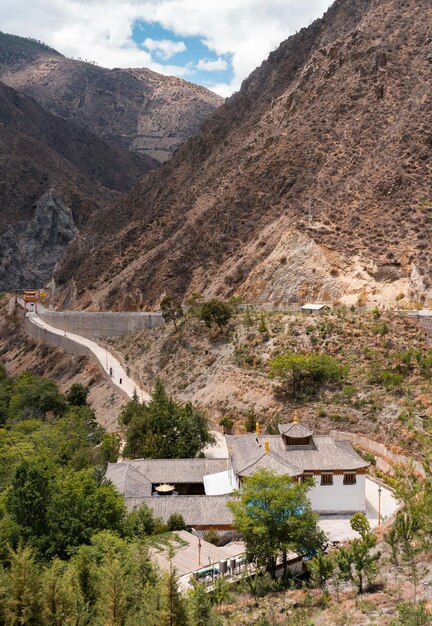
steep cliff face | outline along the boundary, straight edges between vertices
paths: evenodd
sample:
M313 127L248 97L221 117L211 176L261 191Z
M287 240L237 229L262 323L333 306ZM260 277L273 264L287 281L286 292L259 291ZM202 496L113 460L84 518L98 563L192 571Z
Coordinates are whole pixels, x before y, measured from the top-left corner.
M239 292L246 300L301 300L309 298L355 301L359 297L391 303L397 296L431 298L432 114L430 91L432 72L432 6L429 0L338 0L323 18L286 41L244 82L241 91L226 102L176 155L158 171L149 173L109 217L105 212L95 214L91 228L102 232L100 244L92 255L82 240L70 247L74 265L63 263L57 277L62 286L74 280L77 306L139 307L154 304L165 290L183 297L195 291L226 296ZM113 229L119 237L109 242Z
M54 266L61 258L67 245L75 236L77 232L71 209L57 196L53 190L49 190L38 200L33 218L28 221L21 221L9 226L0 236L0 284L3 290L11 290L23 286L34 286L38 287L44 284L50 279Z
M197 132L201 123L223 102L222 98L204 88L174 77L167 77L145 69L105 69L92 64L66 58L53 49L25 39L0 33L0 80L34 98L47 110L87 128L101 137L145 156L164 162L182 142Z
M38 254L31 252L33 246L40 247L40 242L35 234L39 227L39 210L46 200L45 194L51 189L55 189L54 197L65 204L72 213L75 226L82 229L94 210L119 199L122 191L126 191L151 167L155 166L156 162L132 153L118 146L109 144L83 128L47 112L32 99L0 83L0 226L1 250L0 291L11 287L24 287L27 283L21 281L44 279L57 263L61 246L65 247L70 238L59 240L54 248L43 246ZM50 260L49 249L54 254Z

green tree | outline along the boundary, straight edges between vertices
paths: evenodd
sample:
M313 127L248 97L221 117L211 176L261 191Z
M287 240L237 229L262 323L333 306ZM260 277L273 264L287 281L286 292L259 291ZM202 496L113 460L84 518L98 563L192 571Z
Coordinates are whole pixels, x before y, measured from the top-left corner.
M269 361L270 376L279 378L286 389L289 390L292 396L296 397L300 391L316 391L325 384L342 380L347 372L347 368L340 365L338 361L329 355L323 354L311 354L285 353L287 354L278 355Z
M364 585L366 581L370 586L376 577L378 571L377 564L381 555L380 551L375 551L377 541L375 536L371 532L369 523L363 514L357 512L351 521L351 527L361 535L361 539L356 538L352 540L351 545L347 548L341 547L337 554L336 559L339 569L339 575L341 579L352 581L357 587L358 592L362 594L365 589Z
M244 425L247 432L255 432L256 428L256 424L258 420L258 417L253 409L251 409L246 413L246 417Z
M258 326L258 332L264 336L268 334L268 328L266 320L265 312L261 312L260 319Z
M398 607L398 612L399 614L397 619L391 622L391 626L431 626L432 622L432 612L426 607L426 603L424 600L417 604L410 602L401 603Z
M246 552L249 560L256 563L258 567L264 567L275 579L277 559L281 556L285 573L287 569L287 555L289 551L311 555L317 552L323 544L324 536L317 523L318 515L313 512L307 495L312 484L295 482L289 475L278 476L264 469L260 469L245 480L242 490L235 493L237 499L227 503L234 515L234 524L246 543Z
M244 317L244 324L246 329L247 337L249 337L250 333L250 329L252 328L253 324L253 319L251 313L249 305L246 309Z
M150 402L146 405L141 405L138 414L131 419L127 428L125 454L132 457L163 458L189 458L194 457L203 450L206 445L213 442L214 438L209 431L206 418L202 413L194 409L191 403L182 404L178 403L168 396L161 381L157 379Z
M45 569L42 580L42 605L43 623L47 626L76 626L82 623L86 612L84 600L75 571L65 563L58 559L54 559L50 567Z
M136 390L134 390L134 394L132 399L127 402L120 412L119 421L120 425L128 426L133 419L139 417L142 411L142 406L136 393Z
M106 559L99 569L98 576L99 596L96 605L96 624L102 626L124 626L127 615L127 602L126 579L123 565L117 557L112 557Z
M73 406L83 406L87 405L87 399L89 392L89 387L85 386L80 383L73 383L66 397L69 404Z
M332 559L323 554L322 550L318 550L317 556L309 561L308 566L310 571L312 583L324 591L328 581L332 576L334 569L334 564Z
M47 514L49 527L50 553L65 557L72 549L89 542L92 535L98 531L107 529L121 532L125 514L125 507L124 500L112 484L108 483L98 485L91 470L83 470L76 472L64 469L58 476L48 506Z
M230 585L226 578L222 576L218 576L214 582L212 594L212 598L215 604L220 605L224 603L228 600L230 592Z
M185 521L182 515L178 513L172 513L169 517L167 521L167 528L169 532L176 531L185 530L186 526Z
M176 332L177 330L177 320L183 316L183 310L180 302L176 299L169 295L167 295L162 298L160 305L161 310L163 318L166 323L173 322Z
M187 606L185 599L180 592L178 588L178 584L175 570L172 565L172 561L171 560L170 570L162 576L162 624L166 624L170 626L188 626Z
M193 590L189 592L188 601L188 607L189 621L191 626L220 626L222 622L218 617L213 608L210 597L203 584L196 584Z
M28 546L11 553L11 561L9 575L7 581L6 593L4 609L6 625L11 626L19 625L26 626L42 626L41 587L40 574L39 569L35 562L31 549Z
M149 536L155 534L159 534L166 531L166 527L161 518L156 518L152 509L143 503L140 507L135 509L128 514L125 523L125 532L126 536L140 539L144 539Z
M100 449L101 459L102 462L105 466L108 462L112 463L116 462L119 456L120 448L120 436L116 433L104 433L102 437L102 441Z
M34 375L29 372L25 372L16 378L14 382L9 404L9 418L13 420L19 420L26 419L31 416L36 418L45 419L46 415L51 412L56 416L61 415L67 409L67 403L65 398L59 391L57 385L51 380Z
M31 460L22 462L17 469L14 479L6 501L6 507L13 521L17 523L20 528L20 533L26 542L30 543L35 547L43 550L45 546L45 541L48 531L48 513L47 508L52 495L55 476L53 466L44 459L36 458Z
M216 325L222 330L229 322L233 314L232 306L227 303L217 299L212 299L202 304L199 309L198 316L205 324L208 327Z

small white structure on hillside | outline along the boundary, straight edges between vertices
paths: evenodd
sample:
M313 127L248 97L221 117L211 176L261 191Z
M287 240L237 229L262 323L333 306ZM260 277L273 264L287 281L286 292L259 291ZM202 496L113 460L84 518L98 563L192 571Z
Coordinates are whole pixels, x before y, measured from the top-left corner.
M301 307L301 312L304 314L314 315L319 315L331 309L328 305L319 303L307 303L302 306Z

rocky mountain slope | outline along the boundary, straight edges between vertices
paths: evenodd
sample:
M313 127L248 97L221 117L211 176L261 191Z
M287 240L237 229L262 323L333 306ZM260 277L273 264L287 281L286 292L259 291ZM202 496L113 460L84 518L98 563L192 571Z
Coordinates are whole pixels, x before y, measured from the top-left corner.
M84 225L93 211L119 198L147 171L158 164L152 159L134 154L116 145L109 144L83 128L47 112L33 99L0 83L0 290L25 286L33 275L32 284L40 285L50 278L53 269L76 230ZM54 196L57 207L62 206L62 210L52 213L48 199Z
M216 425L223 416L232 418L238 429L243 431L250 411L258 418L263 428L285 420L298 408L302 421L316 432L327 433L333 429L362 433L384 442L397 444L408 450L417 448L410 423L412 415L424 415L432 418L432 354L430 338L413 319L391 313L361 311L342 306L331 313L317 317L304 317L300 313L264 312L252 309L247 313L237 311L224 331L207 328L190 313L180 320L177 332L172 323L157 329L146 330L110 340L117 354L130 369L131 376L147 390L152 390L157 377L162 379L173 397L192 402L207 412ZM335 385L325 386L316 393L300 393L298 397L291 397L289 384L270 376L269 361L277 355L290 352L305 354L325 353L347 368L344 380Z
M85 62L66 58L53 49L31 40L0 33L0 80L34 98L47 110L87 128L101 137L159 161L165 161L183 141L196 133L202 121L222 103L222 98L204 88L174 77L163 76L145 68L133 69L107 69Z
M337 0L324 17L286 41L244 82L242 89L214 113L195 138L186 143L163 168L148 174L109 218L103 212L95 216L91 228L103 232L98 246L91 255L84 241L77 241L58 274L58 281L73 295L76 306L135 308L153 305L165 291L183 297L195 291L224 296L239 293L245 300L284 301L310 299L391 302L397 298L432 298L430 238L432 233L432 108L429 101L432 66L432 6L429 0ZM114 255L121 240L122 258ZM108 242L114 229L119 238Z

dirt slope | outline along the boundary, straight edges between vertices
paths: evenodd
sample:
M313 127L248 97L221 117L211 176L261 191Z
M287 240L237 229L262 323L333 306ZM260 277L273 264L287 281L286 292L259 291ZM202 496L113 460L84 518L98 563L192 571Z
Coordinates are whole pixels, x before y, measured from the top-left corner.
M432 296L430 239L432 198L431 167L432 147L430 89L432 66L432 6L429 0L337 0L324 17L286 41L245 81L242 87L163 168L146 176L114 213L96 215L92 228L106 234L92 255L81 241L71 248L71 256L58 273L59 282L73 292L76 306L140 308L156 303L164 290L183 297L195 291L226 296L237 293L247 301L294 301L310 299L355 301L359 298L392 303L397 296L428 298ZM121 240L122 258L115 255ZM108 242L114 230L119 236Z
M125 400L104 376L99 366L85 357L75 357L67 354L60 348L54 348L35 342L23 332L19 319L14 319L10 314L9 297L3 296L0 300L0 361L4 363L9 374L13 376L28 370L35 374L53 379L59 386L61 392L67 392L73 383L79 383L89 386L89 403L95 411L98 422L109 431L118 431L118 416Z
M378 440L396 443L408 449L415 446L410 420L416 414L432 416L431 367L424 364L421 358L431 353L425 333L413 320L390 313L358 311L343 307L322 317L304 317L298 313L266 313L250 310L249 320L244 312L237 313L224 331L210 330L189 314L180 321L178 333L172 324L156 329L143 331L112 340L113 346L131 369L131 376L147 389L153 388L156 377L160 377L174 397L191 402L207 411L216 424L224 416L232 417L239 428L243 428L248 411L253 411L264 427L276 421L289 420L295 408L299 409L301 420L317 432L326 433L333 429L345 430L367 434ZM285 352L307 353L327 353L349 368L341 384L325 386L316 393L300 393L295 399L288 393L282 393L280 380L270 378L269 359Z

